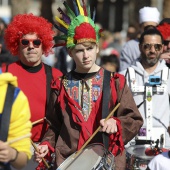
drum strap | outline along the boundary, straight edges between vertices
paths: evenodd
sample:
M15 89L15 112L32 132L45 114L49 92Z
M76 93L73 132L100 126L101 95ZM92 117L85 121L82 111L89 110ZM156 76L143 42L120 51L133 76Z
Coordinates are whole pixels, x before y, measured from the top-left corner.
M13 85L9 84L8 83L7 94L6 92L6 97L4 105L4 107L3 111L1 115L2 115L0 121L1 119L0 124L0 140L4 141L5 143L7 140L9 127L10 121L11 112L13 101L13 97L12 97L14 94L15 87Z
M11 111L14 98L13 99L15 88L13 85L9 84L8 85L6 95L4 106L2 113L0 117L0 140L5 142L7 141L9 128L10 123ZM4 163L0 162L0 170L11 170L10 165L9 163Z
M104 70L104 74L103 85L103 92L102 107L102 119L104 119L108 116L109 112L109 106L110 90L110 80L111 72L110 72L106 70ZM108 134L104 133L103 134L103 143L106 149L108 149L109 145L109 139Z
M52 73L52 67L47 65L48 64L44 64L45 71L46 77L46 105L45 109L46 108L45 112L45 116L47 116L47 108L49 101L51 90L51 83L53 78ZM40 139L41 141L44 135L44 131L45 132L47 127L47 123L48 122L44 121L40 137Z

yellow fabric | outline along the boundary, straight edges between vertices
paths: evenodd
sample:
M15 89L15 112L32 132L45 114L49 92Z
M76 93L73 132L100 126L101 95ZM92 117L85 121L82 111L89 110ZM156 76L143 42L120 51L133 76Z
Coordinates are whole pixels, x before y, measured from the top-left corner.
M28 100L27 98L21 90L20 90L14 102L12 107L12 111L11 115L10 122L8 137L7 141L10 141L23 136L31 133L31 129L32 127L30 119L30 110ZM9 83L15 86L16 88L17 84L17 78L11 74L9 73L2 73L4 74L0 74L0 112L1 114L4 106L4 102L6 94L7 88L7 84ZM30 160L31 156L31 141L29 137L27 137L11 144L10 145L10 146L15 148L19 151L25 152Z

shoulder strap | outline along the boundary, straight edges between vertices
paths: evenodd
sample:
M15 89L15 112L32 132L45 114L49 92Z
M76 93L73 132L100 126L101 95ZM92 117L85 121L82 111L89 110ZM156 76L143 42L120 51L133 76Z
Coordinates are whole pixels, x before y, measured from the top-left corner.
M133 87L133 83L135 80L136 79L135 72L134 68L130 67L128 67L128 70L131 84Z
M45 112L45 116L47 116L47 108L49 101L51 90L51 81L53 77L52 74L52 67L46 64L44 64L46 77L46 103ZM45 121L44 121L40 137L40 140L43 138L45 130L46 130L47 126L47 122Z
M52 76L52 70L51 66L49 66L45 64L44 64L46 76L46 88L47 98L46 103L48 104L49 99L50 95L51 87L51 81L53 77Z
M109 112L109 106L110 90L110 80L111 72L110 72L106 70L104 70L104 74L103 85L103 92L102 107L102 119L104 119L108 116ZM107 134L105 133L103 133L103 142L106 149L108 149L109 145L109 139Z
M9 84L8 85L6 96L4 107L2 114L1 120L0 123L0 140L5 141L3 142L7 141L9 127L10 121L11 112L13 101L14 92L15 88L13 85Z
M167 67L163 68L162 73L162 83L166 83L167 79L168 81L169 73L169 69L170 68Z

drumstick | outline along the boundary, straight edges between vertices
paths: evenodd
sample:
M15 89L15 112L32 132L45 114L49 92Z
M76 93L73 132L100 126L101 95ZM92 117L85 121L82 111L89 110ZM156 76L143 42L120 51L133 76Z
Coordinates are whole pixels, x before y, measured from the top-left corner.
M77 152L74 156L73 159L75 159L81 152L88 144L91 140L97 133L101 128L101 127L100 125L92 135L85 143L81 148L78 152L77 150ZM106 117L105 121L109 119L114 113L118 108L120 105L120 103L119 102L111 112L112 113L108 113L110 114Z
M36 121L32 122L32 125L34 125L44 120L44 118L42 118Z
M7 142L5 142L9 145L13 143L23 139L31 136L31 133L24 135L20 137L13 139Z
M50 167L44 158L42 158L42 160L45 165L49 170L50 168ZM36 146L31 139L31 143L34 148L37 152L39 152L38 148Z

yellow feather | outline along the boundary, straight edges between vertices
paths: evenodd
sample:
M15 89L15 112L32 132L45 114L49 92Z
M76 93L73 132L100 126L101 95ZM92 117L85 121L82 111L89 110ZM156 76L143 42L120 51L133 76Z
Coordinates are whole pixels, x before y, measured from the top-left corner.
M73 39L72 37L68 37L67 40L67 44L74 44Z
M85 16L84 19L85 17L85 22L89 23L88 17Z
M77 4L79 9L80 15L84 15L84 11L81 5L80 4L79 0L77 0Z
M67 24L59 18L60 17L55 16L55 19L63 26L67 29L68 29L69 25Z

